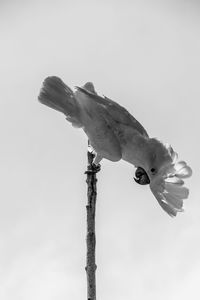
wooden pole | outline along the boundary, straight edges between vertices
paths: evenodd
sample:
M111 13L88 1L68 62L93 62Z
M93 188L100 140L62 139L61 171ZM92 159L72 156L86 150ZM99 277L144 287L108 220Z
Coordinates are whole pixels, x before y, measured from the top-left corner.
M88 202L86 207L87 215L87 237L86 235L87 248L86 267L85 267L87 278L87 300L96 300L96 278L95 274L97 266L96 267L95 254L96 239L95 230L95 217L96 201L97 191L96 182L97 184L96 174L100 169L93 164L94 154L93 154L88 151L88 164L87 171L85 172L87 175L87 181L86 179L88 189L87 192Z

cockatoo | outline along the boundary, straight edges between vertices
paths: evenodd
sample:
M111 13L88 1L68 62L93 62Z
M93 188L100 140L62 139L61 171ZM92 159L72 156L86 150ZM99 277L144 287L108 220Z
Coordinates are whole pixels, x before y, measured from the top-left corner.
M149 184L153 194L162 208L171 216L176 216L178 212L183 211L183 200L188 198L189 190L184 185L184 179L192 176L192 171L185 161L179 161L177 153L173 150L171 146L163 143L155 138L150 138L143 127L126 109L107 97L102 97L97 94L93 85L90 81L82 87L76 87L75 93L58 77L52 76L45 79L38 98L40 102L54 109L63 113L68 121L75 127L82 128L88 137L90 145L95 153L94 165L98 165L103 158L116 162L122 159L133 165L137 168L135 181L140 184Z

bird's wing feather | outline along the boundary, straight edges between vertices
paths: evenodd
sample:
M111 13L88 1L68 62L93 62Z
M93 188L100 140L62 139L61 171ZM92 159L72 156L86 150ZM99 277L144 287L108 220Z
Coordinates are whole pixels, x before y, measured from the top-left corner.
M146 137L148 137L148 135L146 131L142 125L123 107L114 101L106 97L102 97L96 94L89 91L83 87L76 87L77 89L83 93L88 96L91 101L95 101L97 105L104 107L107 111L110 116L116 123L120 123L124 125L132 127L137 130L140 134Z
M122 156L121 147L120 143L115 133L114 127L115 125L113 121L108 114L106 110L102 107L98 105L95 110L91 110L89 116L87 113L87 121L84 117L84 126L83 128L87 135L92 146L97 153L104 158L108 159L112 161L116 161L120 160Z

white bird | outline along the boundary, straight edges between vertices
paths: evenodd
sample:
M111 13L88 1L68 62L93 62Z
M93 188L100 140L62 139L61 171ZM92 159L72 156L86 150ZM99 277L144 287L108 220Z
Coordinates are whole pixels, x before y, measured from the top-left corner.
M88 82L82 87L76 87L77 91L73 92L59 77L52 76L45 79L38 98L40 102L48 106L65 114L67 120L75 127L83 129L88 137L90 144L95 152L94 164L98 165L101 160L105 158L111 161L118 161L122 159L137 167L135 181L140 184L150 184L150 188L161 207L171 216L176 216L177 212L183 211L183 200L188 198L189 190L184 185L184 179L192 176L192 171L185 161L178 161L178 156L169 144L164 144L155 138L150 138L143 127L126 109L110 99L106 97L102 97L97 94L92 83Z

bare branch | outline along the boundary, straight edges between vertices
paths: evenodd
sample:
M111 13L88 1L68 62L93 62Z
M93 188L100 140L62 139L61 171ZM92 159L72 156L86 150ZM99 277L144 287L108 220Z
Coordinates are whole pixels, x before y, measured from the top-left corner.
M88 164L87 171L85 172L87 175L87 180L86 180L88 188L87 194L88 198L88 202L86 207L87 213L87 235L86 239L87 243L87 256L86 263L87 285L87 300L96 300L96 279L95 274L97 266L96 267L95 254L96 239L95 232L95 217L96 201L97 191L96 182L97 184L96 174L99 170L100 169L93 164L94 154L88 152Z

